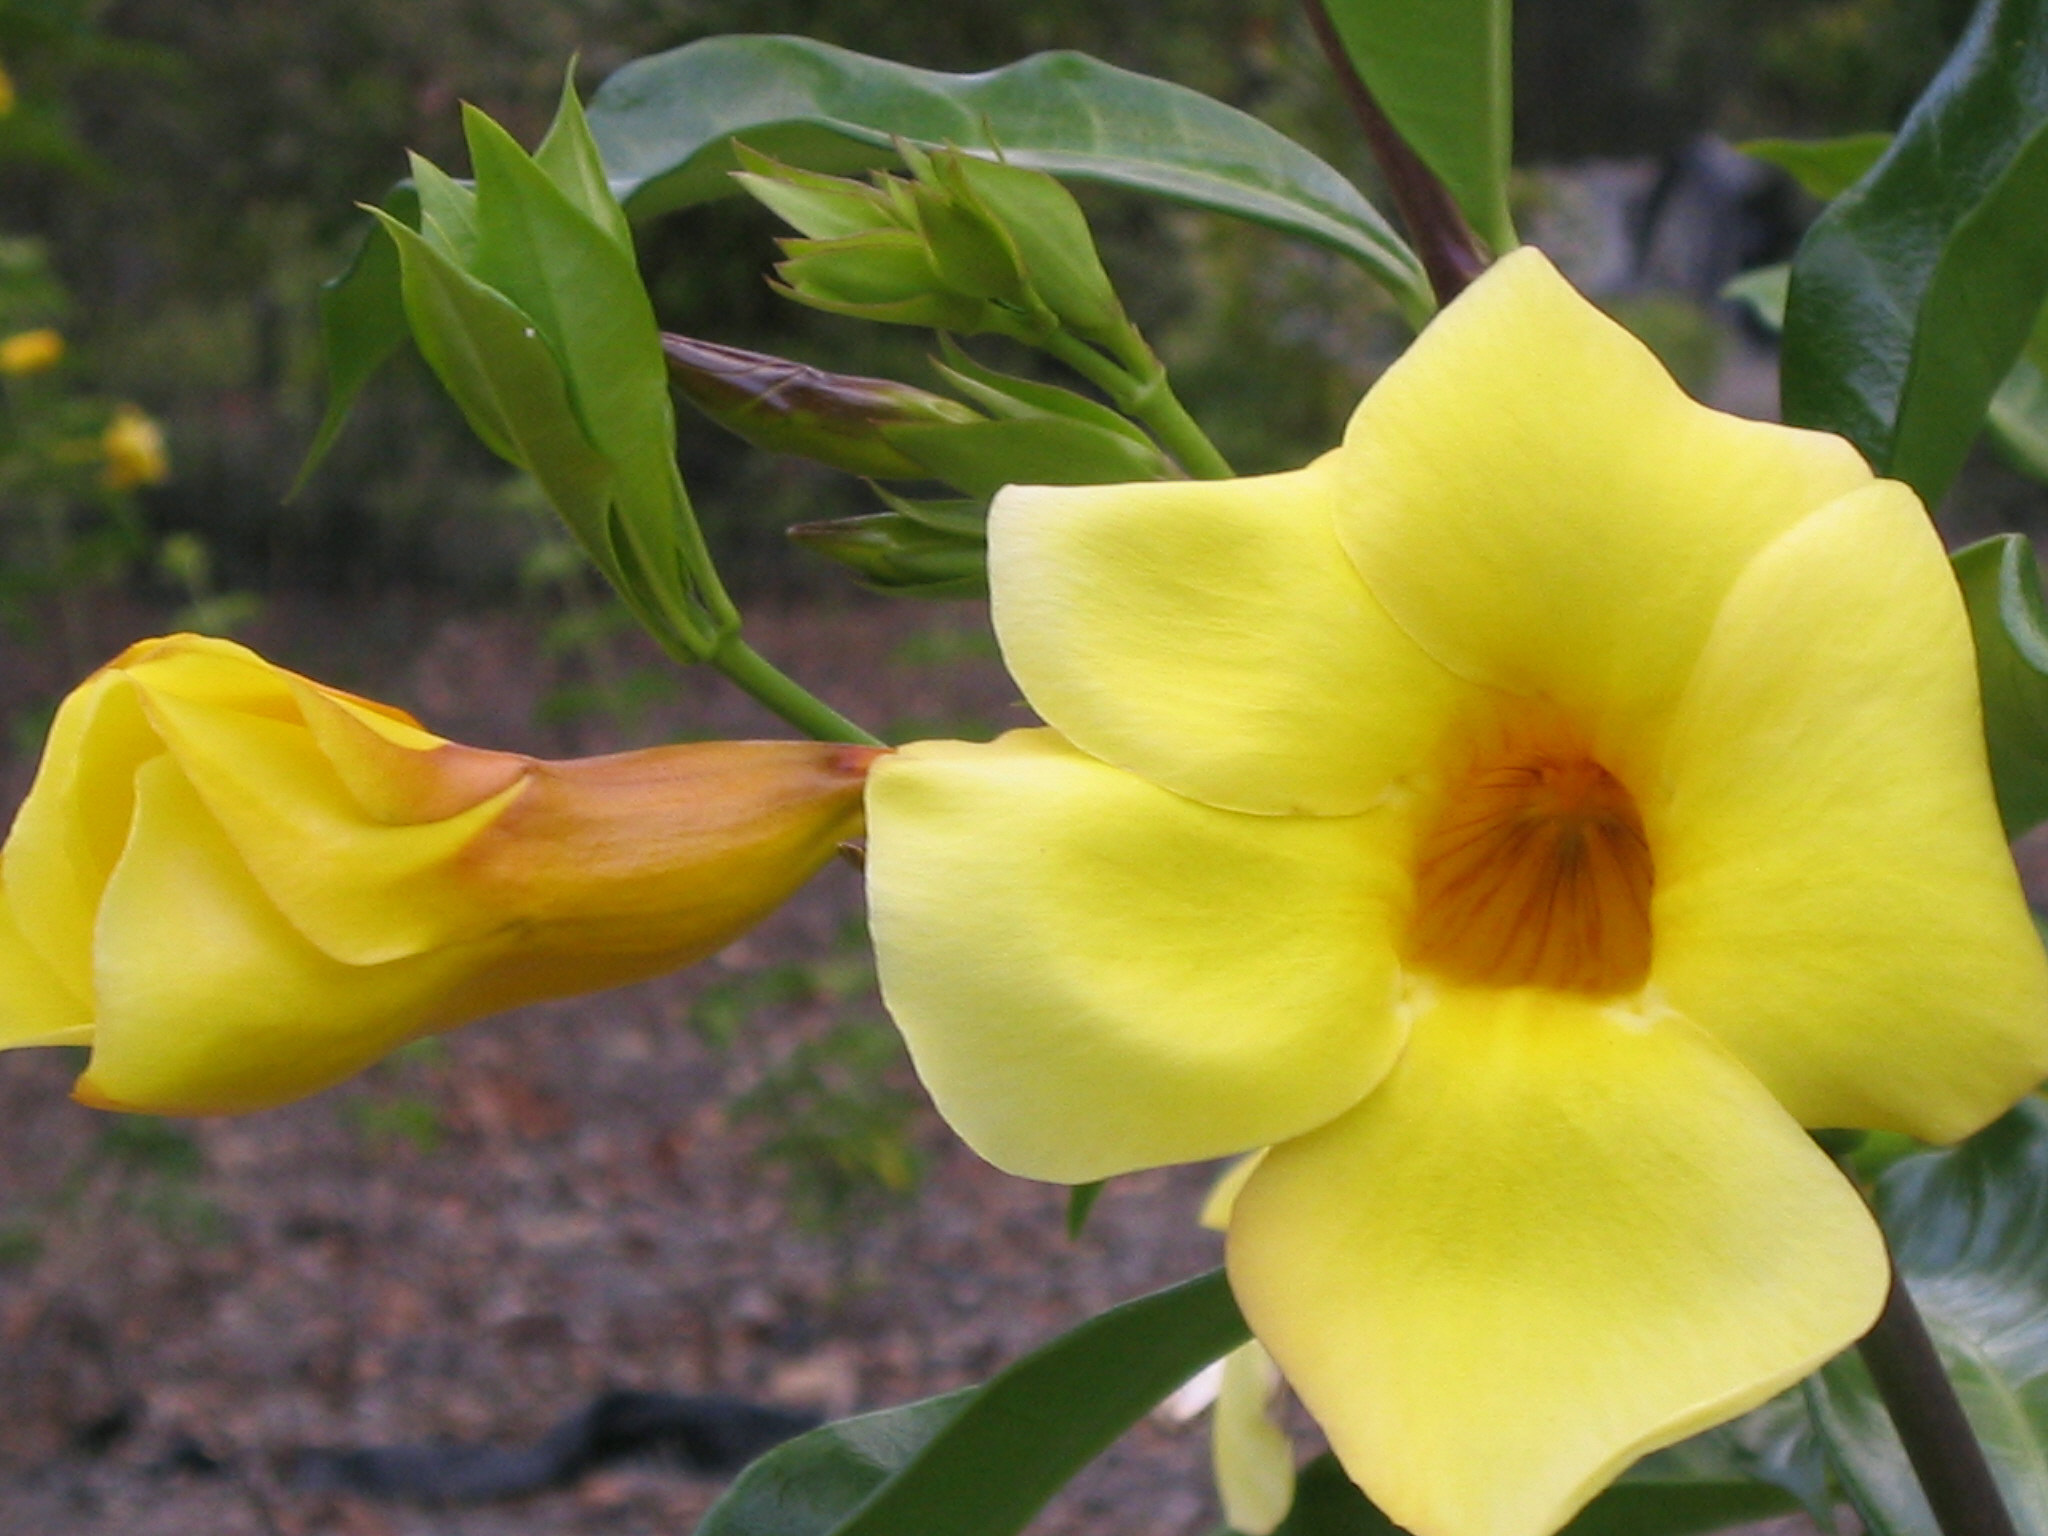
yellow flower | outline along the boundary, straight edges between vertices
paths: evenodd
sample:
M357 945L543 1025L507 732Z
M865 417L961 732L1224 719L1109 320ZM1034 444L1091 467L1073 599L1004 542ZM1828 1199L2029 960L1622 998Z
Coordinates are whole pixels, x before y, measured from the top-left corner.
M2048 978L1989 794L1970 631L1941 547L1908 489L1876 478L1840 439L1720 415L1688 400L1642 348L1527 250L1505 259L1444 312L1362 403L1341 447L1301 471L1229 482L1006 490L990 522L995 621L1010 670L1047 725L986 744L922 743L878 764L868 792L870 895L884 994L943 1113L985 1157L1020 1175L1070 1182L1270 1146L1231 1214L1227 1265L1244 1313L1359 1484L1418 1536L1538 1536L1557 1527L1636 1456L1757 1404L1855 1339L1880 1307L1887 1265L1875 1224L1802 1127L1873 1126L1944 1142L1980 1127L2048 1072Z
M109 489L122 490L161 483L169 474L169 463L163 434L158 422L137 407L124 403L116 408L101 436L100 445L105 462L102 480Z
M13 333L0 341L0 375L22 377L47 371L61 361L65 348L63 336L54 329L45 327Z
M2 64L0 67L0 119L12 114L17 104L17 93L11 76Z
M650 977L707 955L775 908L855 830L869 749L806 743L702 743L557 763L462 746L430 734L405 713L316 684L227 641L184 634L137 644L82 684L59 708L39 771L0 856L0 1046L89 1044L93 1051L75 1096L94 1106L176 1113L234 1112L278 1104L337 1082L409 1039L515 1005Z

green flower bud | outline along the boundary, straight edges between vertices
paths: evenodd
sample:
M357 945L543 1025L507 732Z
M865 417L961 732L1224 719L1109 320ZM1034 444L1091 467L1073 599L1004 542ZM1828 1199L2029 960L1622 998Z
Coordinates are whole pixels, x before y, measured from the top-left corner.
M978 412L949 398L891 380L831 373L782 358L666 333L662 340L672 382L695 405L716 422L759 448L797 454L854 474L881 479L923 479L932 472L882 436L886 426L965 425L986 419Z
M796 525L787 530L790 539L853 570L872 588L900 595L928 597L956 597L986 595L986 543L970 533L943 528L904 512L892 511L865 516Z

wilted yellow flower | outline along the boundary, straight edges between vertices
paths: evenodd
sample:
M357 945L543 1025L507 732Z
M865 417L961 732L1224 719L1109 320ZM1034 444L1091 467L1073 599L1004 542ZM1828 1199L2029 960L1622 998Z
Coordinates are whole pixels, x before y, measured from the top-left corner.
M1886 1256L1869 1212L1801 1127L1867 1126L1945 1142L1982 1126L2048 1072L2048 968L2024 907L1989 788L1970 632L1943 550L1910 491L1873 475L1839 438L1727 417L1688 401L1649 354L1527 250L1506 258L1439 316L1361 405L1340 448L1301 471L1229 482L1006 490L991 513L991 589L1006 662L1049 729L906 749L876 766L868 798L870 891L884 994L943 1113L985 1157L1021 1175L1069 1182L1269 1146L1230 1216L1228 1266L1244 1314L1366 1493L1417 1536L1541 1536L1638 1456L1759 1403L1855 1339L1886 1291Z
M808 742L701 743L556 763L445 742L400 711L305 680L228 641L185 635L137 644L85 682L59 708L38 774L0 855L0 1046L89 1044L93 1052L75 1093L93 1106L177 1113L231 1112L274 1105L333 1084L409 1039L512 1006L649 977L704 957L774 909L858 827L860 786L873 750Z
M101 435L100 444L105 463L102 480L110 489L121 490L160 483L169 475L169 462L162 429L152 417L135 406L125 403L117 407Z
M65 347L62 335L54 329L45 327L13 333L0 341L0 375L19 377L41 373L53 367L62 359Z

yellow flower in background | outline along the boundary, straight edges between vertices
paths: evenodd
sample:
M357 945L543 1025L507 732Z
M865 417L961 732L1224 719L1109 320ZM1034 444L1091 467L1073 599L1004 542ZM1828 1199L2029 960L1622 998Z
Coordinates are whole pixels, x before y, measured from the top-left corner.
M138 643L84 683L59 707L37 776L0 855L0 1047L84 1043L92 1053L75 1095L92 1106L172 1113L234 1112L278 1104L338 1082L411 1038L510 1007L654 976L708 955L778 906L855 831L870 749L797 742L701 743L556 763L444 742L401 711L310 682L228 641L185 635Z
M994 619L1008 666L1046 725L981 745L924 742L877 763L868 791L870 900L884 995L942 1112L981 1154L1018 1175L1069 1182L1268 1147L1230 1215L1227 1265L1246 1317L1366 1493L1417 1536L1542 1536L1641 1454L1758 1404L1860 1335L1886 1291L1886 1256L1868 1211L1801 1127L1872 1126L1945 1142L1982 1126L2048 1072L2048 974L1992 806L1967 618L1922 508L1836 438L1723 416L1688 400L1647 352L1527 249L1505 259L1441 314L1359 407L1341 447L1301 471L1236 481L1005 490L990 519Z
M102 481L110 489L123 490L161 483L169 475L169 459L160 424L139 408L125 403L116 408L101 436L100 445L105 462Z
M44 327L14 333L0 340L0 376L23 377L44 372L54 367L63 357L65 345L62 335L55 329Z
M11 115L17 104L17 93L11 76L5 68L4 64L0 64L0 117Z

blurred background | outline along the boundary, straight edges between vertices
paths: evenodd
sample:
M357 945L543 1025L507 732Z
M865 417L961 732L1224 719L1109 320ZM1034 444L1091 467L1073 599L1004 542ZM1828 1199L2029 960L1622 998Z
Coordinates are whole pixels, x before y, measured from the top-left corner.
M691 975L430 1041L314 1103L232 1124L106 1118L69 1105L63 1052L0 1056L0 1532L680 1532L717 1489L672 1467L627 1464L519 1503L426 1512L296 1476L306 1446L529 1442L608 1386L707 1393L841 1414L963 1384L1096 1308L1216 1261L1191 1219L1206 1177L1199 1169L1119 1182L1079 1242L1062 1235L1060 1195L999 1177L956 1148L924 1107L872 995L851 871L835 870L777 922ZM285 500L322 406L314 292L347 262L408 147L459 170L458 102L473 101L532 143L573 55L586 93L626 60L722 31L795 32L936 69L975 70L1064 46L1206 90L1291 132L1370 189L1374 179L1299 15L1277 0L303 0L0 0L0 54L12 100L0 123L0 336L51 329L63 347L0 379L0 785L11 808L57 697L123 643L176 626L236 634L287 664L410 707L445 735L557 756L677 737L783 733L714 678L680 675L631 633L526 486L484 451L410 356L377 380L320 473ZM1769 338L1718 294L1739 271L1787 257L1814 205L1730 143L1894 127L1967 20L1967 0L1520 0L1516 34L1520 222L1697 392L1749 414L1776 409ZM1405 337L1391 309L1347 263L1247 226L1116 195L1082 192L1111 273L1196 414L1242 471L1291 467L1320 452ZM785 543L787 524L873 510L858 481L741 446L681 407L683 472L762 650L884 734L989 736L1020 717L976 604L886 605ZM643 265L667 328L833 368L929 383L927 337L815 314L769 293L774 221L738 199L672 216L641 230ZM1213 1527L1200 1433L1151 1424L1047 1516L1046 1532L1196 1533ZM1940 515L1953 538L2040 523L2048 497L1980 452Z

